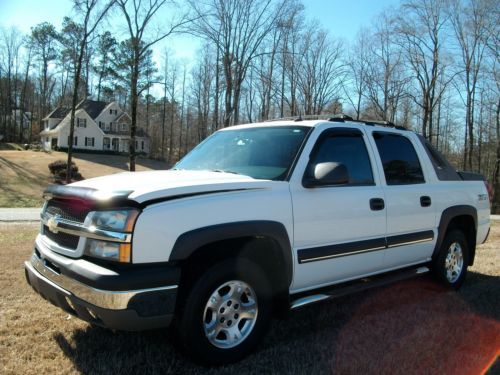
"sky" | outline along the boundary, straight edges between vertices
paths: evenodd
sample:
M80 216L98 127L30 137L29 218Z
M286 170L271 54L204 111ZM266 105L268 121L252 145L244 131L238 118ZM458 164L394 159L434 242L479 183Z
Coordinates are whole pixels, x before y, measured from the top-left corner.
M388 7L398 5L400 0L303 0L307 20L317 20L319 25L329 30L334 37L342 38L348 41L352 41L361 27L370 24L375 16L379 14ZM63 17L72 14L72 0L0 0L0 27L9 27L14 26L24 33L29 33L32 26L45 21L51 22L56 28L60 27ZM185 36L177 36L167 39L163 46L159 46L158 51L168 46L179 58L191 59L195 54L198 44L192 38ZM116 30L115 37L120 40L124 30ZM119 11L115 10L114 18L119 17Z

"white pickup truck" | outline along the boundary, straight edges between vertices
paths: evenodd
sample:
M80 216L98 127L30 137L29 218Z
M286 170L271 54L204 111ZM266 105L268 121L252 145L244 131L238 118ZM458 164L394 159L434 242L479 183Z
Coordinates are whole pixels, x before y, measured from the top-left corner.
M432 270L438 279L451 288L460 287L475 256L476 245L485 241L489 232L490 201L487 186L480 175L457 171L419 135L391 124L357 121L343 116L323 120L287 120L231 127L218 131L195 148L171 170L117 174L83 181L64 186L53 185L46 190L40 230L31 259L25 263L27 281L38 293L61 309L93 324L121 330L140 330L173 325L179 341L195 359L206 363L219 364L235 361L249 353L262 337L273 314L295 309L310 303L413 276Z

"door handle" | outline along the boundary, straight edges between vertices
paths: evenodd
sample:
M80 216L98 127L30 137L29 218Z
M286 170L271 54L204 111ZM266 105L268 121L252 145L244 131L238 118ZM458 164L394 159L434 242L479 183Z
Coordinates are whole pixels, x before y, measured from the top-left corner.
M424 196L420 197L420 203L422 207L427 207L431 206L431 198L428 196Z
M376 211L383 210L385 207L385 203L383 199L379 198L374 198L370 199L370 208L371 210Z

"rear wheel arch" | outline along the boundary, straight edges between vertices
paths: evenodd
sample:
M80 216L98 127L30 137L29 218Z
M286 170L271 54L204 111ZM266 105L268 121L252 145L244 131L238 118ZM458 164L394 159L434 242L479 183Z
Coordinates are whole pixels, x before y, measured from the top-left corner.
M438 228L438 236L432 258L434 262L437 259L439 251L446 236L451 230L460 230L466 238L469 252L468 265L473 265L475 255L477 227L477 211L475 207L466 205L460 205L447 208L443 211Z

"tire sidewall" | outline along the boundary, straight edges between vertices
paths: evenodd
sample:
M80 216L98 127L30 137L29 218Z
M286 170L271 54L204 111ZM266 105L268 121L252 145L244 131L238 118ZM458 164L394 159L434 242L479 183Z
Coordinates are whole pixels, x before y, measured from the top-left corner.
M183 344L187 354L199 362L206 364L215 365L235 362L250 353L260 340L267 328L271 315L271 304L270 285L261 268L253 262L245 259L228 259L207 269L195 283L189 292L184 307L178 316L177 333ZM203 317L206 304L209 298L218 287L226 282L233 280L240 280L250 285L256 295L258 307L257 319L251 333L243 342L234 347L225 349L217 347L210 343L205 334L203 324Z
M465 280L469 259L469 252L466 237L460 230L453 229L448 232L443 241L435 266L435 273L439 280L447 287L455 290L459 289ZM459 278L453 283L447 280L445 263L449 248L453 242L457 242L461 245L463 260L463 266Z

